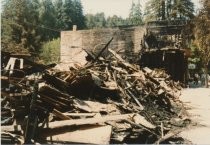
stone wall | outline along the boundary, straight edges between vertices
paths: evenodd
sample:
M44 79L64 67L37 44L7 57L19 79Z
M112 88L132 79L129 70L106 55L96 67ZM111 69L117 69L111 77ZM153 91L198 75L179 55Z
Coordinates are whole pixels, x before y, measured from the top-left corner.
M114 38L110 45L109 44L109 48L116 50L121 50L120 52L123 54L129 55L133 53L138 53L141 48L141 42L143 35L145 32L145 28L143 27L129 27L127 28L116 28L110 29L112 28L101 29L81 30L75 31L77 30L71 31L62 31L61 34L61 62L71 62L71 60L75 60L75 54L80 53L81 50L82 52L82 48L87 49L94 51L97 51L97 49L101 49L113 36ZM78 59L78 62L80 58L77 58L76 58L76 60Z

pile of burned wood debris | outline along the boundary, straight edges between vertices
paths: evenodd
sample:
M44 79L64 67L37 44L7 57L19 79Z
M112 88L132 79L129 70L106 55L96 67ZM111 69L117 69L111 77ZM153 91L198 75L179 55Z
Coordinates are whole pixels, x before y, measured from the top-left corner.
M2 84L1 89L1 137L2 143L85 143L98 144L121 143L163 143L169 140L173 143L172 138L182 130L190 121L186 116L185 110L179 98L181 87L179 83L173 82L167 74L161 70L151 70L148 68L139 68L139 66L126 62L114 51L108 48L109 54L106 58L100 57L92 57L92 60L84 66L78 66L70 67L68 71L62 71L54 69L54 65L47 66L35 64L24 58L23 60L31 64L22 68L15 73L15 69L11 72L7 65L3 65L1 80ZM25 75L20 75L22 71Z

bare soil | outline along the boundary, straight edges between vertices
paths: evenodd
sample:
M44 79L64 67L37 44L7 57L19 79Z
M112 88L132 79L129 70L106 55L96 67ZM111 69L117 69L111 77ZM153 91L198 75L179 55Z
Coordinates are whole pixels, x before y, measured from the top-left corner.
M184 89L180 98L184 103L187 107L191 118L194 123L193 124L190 128L180 134L180 136L188 140L193 144L210 144L210 88L192 88L190 89Z

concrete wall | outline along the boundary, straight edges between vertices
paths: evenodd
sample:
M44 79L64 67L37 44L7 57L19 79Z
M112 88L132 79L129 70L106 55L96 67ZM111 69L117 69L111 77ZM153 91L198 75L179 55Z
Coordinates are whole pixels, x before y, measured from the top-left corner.
M82 30L66 31L62 31L61 34L61 62L71 62L71 60L73 60L76 55L74 54L80 53L81 50L82 52L82 48L88 49L93 51L97 51L97 49L99 49L103 48L103 44L106 44L113 36L114 38L109 47L115 50L123 49L121 50L122 54L126 54L128 55L132 53L138 53L141 48L141 40L145 32L145 28L143 27L130 27L128 28L116 28L110 29L112 28L100 29ZM78 60L81 58L77 58Z

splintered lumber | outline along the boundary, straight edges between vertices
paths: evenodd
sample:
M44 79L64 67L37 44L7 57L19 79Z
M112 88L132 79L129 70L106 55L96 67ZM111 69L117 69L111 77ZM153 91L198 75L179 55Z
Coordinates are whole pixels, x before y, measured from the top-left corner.
M92 111L90 106L86 103L84 101L77 99L72 100L74 101L74 107L75 107L82 110L87 112L91 112Z
M113 36L110 40L104 47L98 54L95 58L95 62L97 60L106 49L112 41L113 40Z
M46 96L42 94L40 98L41 99L42 99L47 102L50 103L55 106L66 107L70 107L68 105L64 103L54 99L51 97Z
M42 86L39 91L40 92L48 95L52 95L54 97L58 98L62 98L63 101L65 99L63 98L68 99L72 98L73 97L69 95L56 89L56 88L51 87L48 85L44 85L46 86Z
M2 76L0 76L2 82L4 80L9 80L9 77L5 76L0 75Z
M117 62L120 64L126 67L127 68L129 68L135 71L139 71L137 69L132 66L132 65L128 63L123 59L122 58L121 56L114 51L110 49L107 50L114 55L117 59L118 60L121 62Z
M158 144L176 135L180 133L186 129L176 129L178 130L174 130L170 131L162 137L162 135L160 139L155 142L155 144Z
M144 126L145 127L152 129L155 129L157 127L155 126L149 122L142 116L138 114L135 114L133 118L133 119L136 124L140 124Z
M78 119L70 120L60 121L50 122L49 124L49 128L51 129L63 127L74 126L75 124L75 126L88 124L92 124L103 123L109 121L119 121L129 119L133 117L135 115L133 114L124 114L122 115L115 115L109 116L109 115L97 118L92 118L82 119Z
M10 57L23 58L30 57L31 55L32 54L24 53L19 53L18 51L18 54L8 52L4 51L1 50L1 55L4 56Z
M114 51L110 49L107 50L114 55L119 61L124 62L125 60L121 58L121 56Z
M57 89L60 89L58 90L65 92L63 93L67 92L68 88L68 83L67 82L62 80L59 78L46 73L43 75L43 79L46 80L47 83L53 86Z
M140 108L140 110L143 110L144 108L136 97L128 90L127 90L129 94L129 96L131 96L133 98Z
M76 117L92 117L96 115L98 113L61 113L67 116Z
M73 99L72 99L73 97L65 93L63 93L56 89L46 85L42 87L41 87L38 93L40 96L49 96L53 99L59 102L68 106L73 103Z
M33 67L26 68L28 67L24 68L23 67L23 71L24 71L26 75L28 75L39 72L43 72L44 70L52 68L56 66L56 64L55 63L47 65L39 64L32 61L28 59L24 58L24 62L27 64L31 65Z
M152 70L148 68L141 68L137 65L129 63L113 50L108 48L107 58L100 57L103 52L112 40L113 38L96 54L89 53L90 58L90 62L83 66L76 66L65 71L54 69L43 71L54 66L52 65L40 65L26 60L28 67L21 69L22 73L25 69L26 74L33 74L31 75L17 79L18 71L10 76L0 76L3 83L1 87L2 93L2 103L5 108L14 109L14 120L19 119L23 122L22 118L29 115L29 112L36 110L35 117L39 119L40 124L33 133L37 135L32 139L41 143L46 143L46 138L51 136L51 141L59 142L100 144L120 143L154 143L157 139L157 143L170 139L177 133L172 131L174 123L172 118L185 118L182 103L175 97L180 95L180 85L171 80L169 75L161 70ZM33 86L34 82L41 83L37 92L39 98L33 99L32 93L34 89ZM2 131L15 131L14 126L3 127ZM47 118L53 118L54 122L48 123ZM36 72L41 72L40 77L36 77ZM107 124L112 125L113 129L109 126L98 126ZM184 122L181 127L187 126ZM36 123L35 119L30 123ZM161 123L161 127L156 126ZM46 123L47 127L43 128Z
M3 131L8 132L18 132L22 131L21 128L21 126L19 125L9 125L7 126L1 126L1 132L5 132Z
M108 125L104 126L83 126L74 131L68 131L68 132L52 136L52 140L56 142L56 141L72 143L77 143L94 144L109 144L112 130L112 127Z
M22 93L24 92L18 93L10 93L5 91L1 91L1 94L8 97L15 97L22 96L26 96L30 93Z
M97 113L101 112L105 112L110 113L108 114L115 113L120 114L119 110L117 109L116 105L112 104L105 104L97 102L89 101L84 101L89 107L90 105L91 112L97 112L95 113L99 112Z
M174 94L176 93L170 92L171 88L170 89L164 81L158 81L154 78L151 76L150 77L151 70L148 68L143 68L143 70L146 74L147 77L154 83L162 88L166 94L167 94L171 97L174 98L178 97Z
M52 113L56 116L60 118L61 119L66 120L70 120L71 118L61 112L56 109L53 109Z
M10 139L11 140L6 144L11 144L11 142L10 141L14 141L17 142L13 144L23 144L24 142L24 140L19 136L15 134L13 134L9 132L1 132L1 143L4 144L2 142L7 140L4 140L5 138L10 137Z

